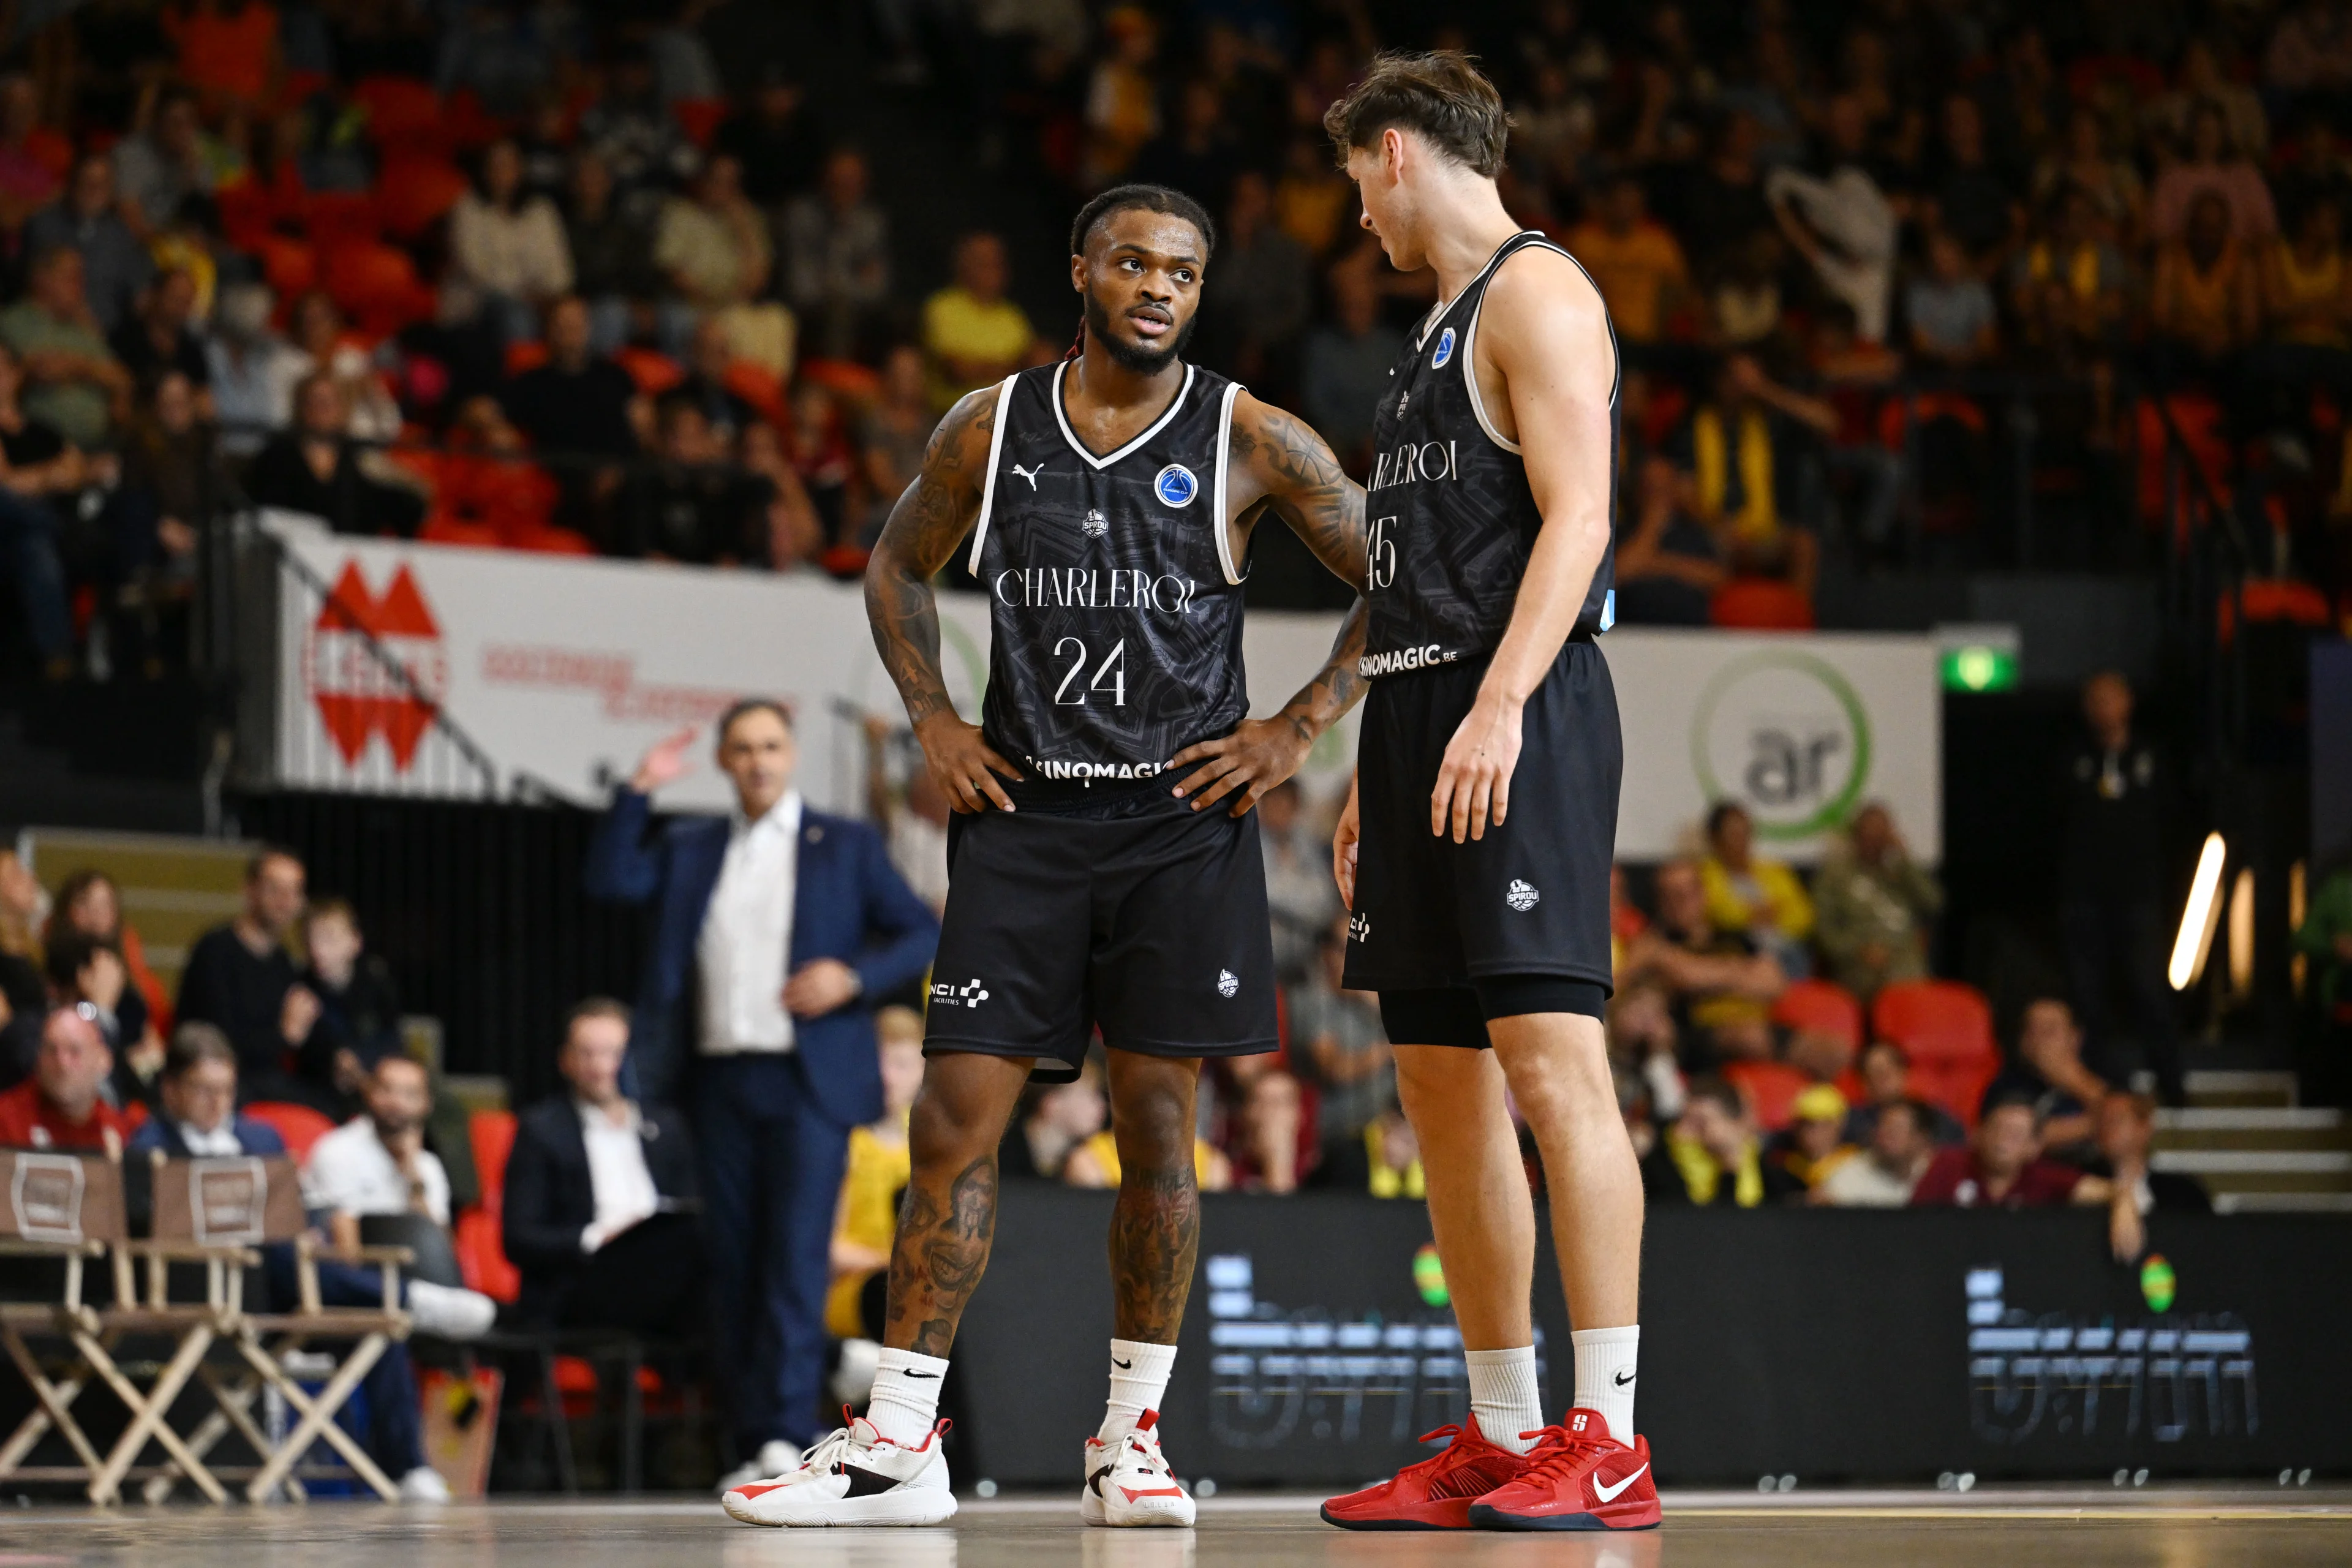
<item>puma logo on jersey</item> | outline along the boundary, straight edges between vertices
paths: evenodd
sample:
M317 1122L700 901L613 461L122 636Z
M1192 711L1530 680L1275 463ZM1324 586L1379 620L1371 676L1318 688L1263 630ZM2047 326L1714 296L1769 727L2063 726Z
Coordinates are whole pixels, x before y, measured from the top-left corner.
M1540 900L1540 893L1534 886L1521 879L1515 879L1509 884L1506 893L1506 902L1514 911L1524 912L1535 907Z
M1010 470L1027 481L1034 493L1035 489L1037 478L1042 473L1044 466L1042 462L1033 468L1024 468L1017 464L1011 465Z

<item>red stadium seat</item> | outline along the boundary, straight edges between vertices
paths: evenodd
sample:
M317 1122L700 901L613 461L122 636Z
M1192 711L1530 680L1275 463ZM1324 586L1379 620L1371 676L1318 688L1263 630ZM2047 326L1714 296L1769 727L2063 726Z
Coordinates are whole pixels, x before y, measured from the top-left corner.
M784 384L781 377L758 364L740 360L730 363L723 380L726 389L748 402L763 420L782 430L786 426L787 413L783 400Z
M519 340L507 344L504 355L504 371L508 376L519 376L547 363L550 352L546 343L538 340Z
M330 191L305 193L293 213L310 241L322 248L343 244L374 241L382 225L373 197L362 192Z
M214 193L223 234L234 248L249 253L257 251L275 217L275 204L268 189L247 179Z
M1715 593L1710 607L1710 620L1719 627L1752 630L1811 630L1816 626L1811 603L1806 595L1789 585L1770 579L1738 579L1725 584Z
M266 232L258 236L253 248L261 259L265 280L282 301L290 300L315 288L318 277L318 256L313 247L304 241Z
M640 392L648 396L656 396L679 384L684 378L684 371L677 362L656 351L625 344L610 356L629 374Z
M501 1232L505 1171L515 1136L516 1120L512 1112L485 1110L473 1111L468 1117L468 1132L481 1196L479 1205L458 1215L453 1239L465 1284L499 1301L510 1304L520 1293L520 1273L504 1254Z
M438 222L469 185L466 175L454 164L438 156L410 154L386 158L374 191L374 207L385 232L402 239L413 239Z
M421 140L438 141L442 136L442 103L439 94L425 79L381 73L362 79L351 89L350 98L366 111L371 137L381 149L413 147Z
M254 1101L243 1108L243 1113L268 1125L277 1131L298 1163L304 1161L318 1140L335 1129L334 1121L318 1110L294 1102Z
M433 313L434 297L417 277L414 261L405 251L382 243L358 242L337 247L324 255L321 269L323 285L338 307L371 334L386 334Z
M1775 1003L1771 1014L1773 1022L1793 1029L1801 1028L1835 1037L1851 1051L1858 1051L1863 1042L1864 1016L1860 1001L1843 987L1827 980L1809 979L1792 982Z
M874 370L849 361L815 358L801 360L795 370L797 379L824 386L844 400L862 405L869 405L877 400L881 392L880 377Z
M1736 1061L1724 1067L1722 1076L1740 1092L1759 1127L1767 1133L1782 1131L1790 1121L1794 1099L1815 1081L1811 1076L1792 1066L1776 1061Z
M420 542L443 545L491 549L501 548L504 542L498 531L488 526L441 512L436 512L427 518L416 535Z
M727 100L680 100L671 103L672 113L688 137L698 147L707 148L729 111Z
M1973 1128L1984 1089L1999 1072L2000 1061L1988 1001L1974 987L1950 981L1927 980L1892 984L1880 992L1872 1008L1874 1036L1900 1046L1910 1059L1912 1092L1950 1111L1966 1125Z

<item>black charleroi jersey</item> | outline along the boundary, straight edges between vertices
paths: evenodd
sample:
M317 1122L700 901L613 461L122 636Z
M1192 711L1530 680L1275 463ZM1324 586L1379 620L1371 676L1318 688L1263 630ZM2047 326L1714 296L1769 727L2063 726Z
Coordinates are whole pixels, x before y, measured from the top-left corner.
M1019 372L1003 383L970 566L991 599L992 638L982 726L992 745L1034 778L1055 781L1150 778L1188 744L1228 734L1248 711L1242 647L1243 576L1223 527L1230 420L1239 384L1189 365L1169 409L1140 435L1108 456L1090 453L1069 426L1062 399L1066 363Z
M1486 655L1503 638L1541 521L1517 445L1501 437L1484 408L1471 366L1484 295L1501 262L1523 248L1539 247L1568 254L1532 230L1507 239L1472 282L1426 320L1376 410L1374 466L1367 486L1370 622L1360 672L1369 679ZM1578 630L1587 634L1606 630L1613 620L1613 549L1601 560L1580 614ZM1610 397L1612 533L1619 387L1613 379Z

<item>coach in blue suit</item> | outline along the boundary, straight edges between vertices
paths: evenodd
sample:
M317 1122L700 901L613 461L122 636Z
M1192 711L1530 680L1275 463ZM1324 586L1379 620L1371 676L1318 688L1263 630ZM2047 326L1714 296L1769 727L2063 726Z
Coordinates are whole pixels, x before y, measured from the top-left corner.
M881 837L865 824L807 808L791 784L796 752L787 714L772 701L744 700L718 722L717 762L733 783L738 803L725 818L682 817L648 835L651 793L686 772L692 730L656 745L615 797L592 840L584 883L591 897L656 906L656 929L632 1025L630 1057L636 1100L685 1105L694 1121L702 1172L718 1366L731 1394L740 1469L729 1481L780 1474L820 1432L816 1405L827 1353L823 1321L830 1240L850 1130L880 1116L883 1102L870 1001L921 975L932 957L939 928L931 912L889 865Z

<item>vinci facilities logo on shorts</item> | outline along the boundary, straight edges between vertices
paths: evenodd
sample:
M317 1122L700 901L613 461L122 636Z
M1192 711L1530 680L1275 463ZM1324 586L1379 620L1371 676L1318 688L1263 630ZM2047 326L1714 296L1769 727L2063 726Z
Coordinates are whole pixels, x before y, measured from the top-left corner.
M961 985L948 982L934 982L929 988L930 999L935 1005L973 1008L989 999L990 994L982 982L976 978Z
M1230 970L1221 970L1216 984L1219 994L1226 998L1232 998L1236 994L1240 987L1239 978Z
M1182 464L1171 463L1160 471L1154 479L1154 490L1159 499L1169 507L1181 509L1188 507L1195 498L1198 488L1196 476Z
M1540 900L1540 892L1533 885L1522 879L1514 879L1508 885L1505 895L1507 904L1515 911L1524 912L1533 909Z
M1370 922L1368 913L1358 911L1351 915L1348 927L1349 939L1360 944L1368 942L1370 934Z

